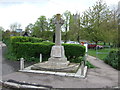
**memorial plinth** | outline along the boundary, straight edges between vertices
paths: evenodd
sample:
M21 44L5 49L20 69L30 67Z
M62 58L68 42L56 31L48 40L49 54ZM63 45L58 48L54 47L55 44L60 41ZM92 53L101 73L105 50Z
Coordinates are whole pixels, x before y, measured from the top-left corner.
M48 60L49 63L53 65L61 66L65 66L69 64L69 60L68 62L67 59L65 56L64 51L64 47L62 46L53 46L51 52L51 56Z
M49 57L48 61L41 63L35 64L33 68L32 66L32 69L52 69L50 70L54 69L52 70L58 69L62 69L70 67L69 66L69 61L67 61L67 58L65 56L65 52L64 48L61 44L61 27L64 23L64 20L62 19L60 14L57 14L55 19L53 20L53 24L54 23L56 27L55 36L55 45L52 47L51 52L50 59Z

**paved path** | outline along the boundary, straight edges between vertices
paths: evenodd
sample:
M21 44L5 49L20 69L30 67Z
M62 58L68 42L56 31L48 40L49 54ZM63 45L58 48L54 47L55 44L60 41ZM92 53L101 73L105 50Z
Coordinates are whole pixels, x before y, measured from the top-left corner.
M98 68L90 69L89 68L88 74L88 78L91 82L92 83L96 82L97 83L102 86L110 87L113 86L113 87L118 85L118 70L114 69L110 66L106 64L101 60L99 60L92 56L88 56L87 59L89 61L95 66ZM94 78L91 78L92 77Z
M5 81L11 79L18 81L31 83L35 83L43 85L48 85L53 87L54 88L103 88L114 87L118 86L118 71L114 69L100 60L97 60L93 57L92 56L88 56L87 58L91 63L97 67L97 68L92 69L88 69L87 77L84 79L80 78L68 77L64 77L52 75L41 74L27 73L18 72L17 70L20 70L17 68L11 72L7 73L4 74L2 78ZM8 65L13 68L14 64L20 62L16 62L10 61L13 63L4 62L4 64L8 64ZM5 66L4 66L3 70L8 69L9 69L8 66ZM3 60L7 61L4 58L5 57L1 57L4 59ZM17 65L19 64L15 64Z

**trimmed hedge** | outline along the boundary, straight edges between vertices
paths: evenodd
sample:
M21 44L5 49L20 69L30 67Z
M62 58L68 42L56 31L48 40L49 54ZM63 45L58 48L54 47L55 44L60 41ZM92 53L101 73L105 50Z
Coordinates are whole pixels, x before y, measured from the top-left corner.
M18 59L22 57L26 59L28 61L35 61L37 57L38 61L39 60L39 56L41 52L42 53L44 60L46 60L44 59L50 57L50 54L49 54L51 50L51 47L54 45L50 43L49 44L45 42L38 43L24 42L20 43L22 42L17 42L15 43L14 43L12 48L13 48L12 52L16 57Z
M17 60L18 58L19 57L15 56L16 55L12 52L16 49L12 46L17 42L24 42L22 43L26 42L30 42L33 43L45 41L43 39L39 38L31 37L17 36L12 36L9 38L4 39L4 42L7 46L6 58L13 60Z
M31 57L35 58L39 58L39 54L42 53L43 57L43 59L44 61L48 59L50 56L51 49L54 44L55 43L45 42L38 43L24 42L20 43L22 42L16 42L15 44L14 42L12 49L13 49L12 53L18 58L21 58L22 57L27 59L28 61ZM65 49L65 54L68 59L69 60L74 59L74 60L79 57L82 56L84 56L85 52L85 50L84 46L73 44L75 45L71 44L63 44L63 45Z
M11 43L20 42L32 42L33 43L40 42L44 41L44 40L40 38L30 37L18 36L12 36L10 39Z
M55 43L43 41L42 39L30 37L19 37L21 36L14 37L16 36L10 38L10 44L8 46L8 54L7 58L9 59L16 60L20 59L22 57L26 59L28 61L39 61L39 56L41 52L43 56L43 61L49 60L47 59L50 57L51 49L54 44ZM69 61L72 62L78 62L82 61L79 59L84 56L85 52L85 47L77 44L63 44L65 50L65 54Z
M108 56L104 59L105 63L109 64L110 65L114 68L118 70L120 70L120 66L117 64L120 63L120 51L119 51L114 50L110 52Z
M81 45L77 44L63 44L65 50L65 54L68 59L74 59L80 56L84 56L85 54L85 47Z
M17 42L30 42L34 43L39 42L43 42L44 40L40 38L31 37L17 36L12 36L9 38L4 39L4 42L7 46L9 50L8 50L10 54L12 45L13 44Z

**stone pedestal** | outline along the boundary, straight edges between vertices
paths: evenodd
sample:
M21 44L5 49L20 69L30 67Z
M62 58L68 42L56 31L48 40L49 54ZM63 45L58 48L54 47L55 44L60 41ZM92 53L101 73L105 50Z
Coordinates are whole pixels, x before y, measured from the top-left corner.
M65 57L64 48L63 46L53 46L51 50L51 56L48 60L48 61L40 63L38 63L34 65L33 66L31 69L40 70L52 70L53 71L58 70L62 71L67 70L65 69L70 67L72 66L68 64L70 64L68 60L67 62L67 58Z
M67 66L69 64L69 60L68 62L66 56L65 58L64 47L62 46L53 46L51 52L51 56L48 60L48 63L53 65L56 66Z

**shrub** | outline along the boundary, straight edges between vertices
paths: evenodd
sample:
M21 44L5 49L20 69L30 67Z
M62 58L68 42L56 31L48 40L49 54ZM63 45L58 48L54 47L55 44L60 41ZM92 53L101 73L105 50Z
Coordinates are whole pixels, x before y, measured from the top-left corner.
M88 66L88 68L97 68L93 65L88 61L86 61L86 66Z
M12 44L16 42L32 42L33 43L45 41L43 39L39 38L31 37L17 36L12 36L9 38L4 38L4 42L8 47L10 53L12 45Z
M40 38L30 37L18 36L13 36L10 38L11 42L11 43L20 42L32 42L33 43L40 42L44 41L44 40Z
M14 36L10 38L8 46L8 55L7 55L9 59L12 59L17 60L22 57L24 58L28 61L38 61L39 59L40 52L43 56L43 61L48 60L48 59L50 56L51 49L54 44L55 43L50 42L47 42L42 39L38 38L30 37L16 36ZM83 57L85 53L85 47L80 45L74 44L63 44L65 50L65 54L69 61L70 60L72 62L80 62L80 56Z
M49 52L50 54L51 48L53 44L49 43L49 45L47 42L47 44L43 42L44 43L40 42L42 43L38 43L24 42L20 43L22 42L17 42L11 45L13 46L12 49L13 47L12 52L18 59L22 57L28 60L34 60L36 58L40 59L39 58L40 53L42 53L43 57L43 58L47 58L50 57L49 54L50 56ZM33 59L29 59L32 58L33 58Z
M110 52L108 56L104 59L105 63L109 64L110 65L114 68L120 70L119 66L118 68L118 64L120 61L119 57L120 59L120 51L119 51L114 50Z
M17 43L12 43L12 48L11 46L12 50L11 48L12 52L10 53L17 57L17 59L21 58L22 57L28 60L36 60L37 57L39 61L39 58L40 52L43 56L43 61L48 60L48 59L50 56L51 49L54 44L55 43L47 42L36 43L26 42L15 42ZM84 56L85 52L85 47L80 45L76 45L75 43L75 45L71 44L63 44L63 45L65 49L65 54L68 59L69 60L73 62L80 62L78 61L77 61L80 56Z
M13 47L13 45L17 42L29 42L33 43L45 41L43 39L39 38L31 37L17 36L12 36L9 38L5 38L4 41L7 46L6 58L14 60L17 60L19 58L16 56L15 55L13 52L16 48Z
M82 60L83 62L83 58L84 57L80 56L76 58L70 58L72 59L67 58L70 62L75 63L81 63Z
M65 51L65 55L66 55L68 59L74 59L80 56L84 56L85 52L85 47L81 45L77 44L63 44Z

